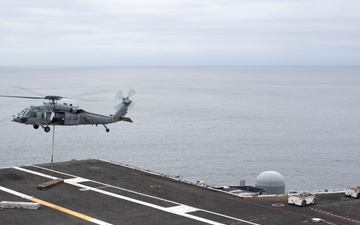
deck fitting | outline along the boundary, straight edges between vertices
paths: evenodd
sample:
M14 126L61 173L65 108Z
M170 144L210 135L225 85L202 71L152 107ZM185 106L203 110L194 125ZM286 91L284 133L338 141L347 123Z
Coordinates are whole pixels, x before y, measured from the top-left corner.
M38 185L36 190L45 191L60 185L64 183L64 180L62 179L54 179Z

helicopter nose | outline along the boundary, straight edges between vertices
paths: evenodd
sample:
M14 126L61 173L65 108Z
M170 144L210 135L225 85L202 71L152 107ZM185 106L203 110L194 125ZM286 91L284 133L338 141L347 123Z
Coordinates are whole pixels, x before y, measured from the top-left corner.
M21 119L18 115L17 117L14 116L12 120L14 122L22 123L26 123L27 122L27 118L25 117L21 117Z

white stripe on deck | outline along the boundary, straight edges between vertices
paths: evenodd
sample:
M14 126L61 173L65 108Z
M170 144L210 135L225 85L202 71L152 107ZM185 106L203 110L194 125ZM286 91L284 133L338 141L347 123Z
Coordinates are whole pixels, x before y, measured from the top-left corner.
M214 225L222 225L224 224L220 223L210 220L195 216L188 214L187 215L185 211L177 210L172 210L173 207L164 207L160 206L147 202L128 197L110 192L96 188L74 182L73 181L75 180L71 179L65 179L64 182L78 187L96 192L113 197L131 202L141 205L167 212L189 218L203 222Z
M192 207L185 205L181 205L177 206L169 207L167 208L169 212L187 213L196 212L194 211L199 211L199 209L197 208Z
M68 179L64 179L64 182L71 185L79 187L84 190L89 190L120 199L135 203L141 205L156 209L181 216L203 222L208 224L217 225L223 225L225 224L197 216L189 214L187 213L198 211L202 211L211 214L248 224L255 225L261 225L259 224L237 218L198 208L193 207L172 201L134 191L110 185L95 181L69 174L36 166L36 168L44 169L65 175L75 177ZM128 197L110 192L96 188L81 184L79 183L88 181L100 184L104 186L115 188L129 192L159 200L172 203L179 205L178 206L168 207L164 207L147 202ZM23 168L17 167L12 168L36 175L53 179L58 179L58 178L34 171Z
M13 190L0 186L0 190L2 190L3 191L11 194L25 199L29 199L33 197Z
M11 168L15 169L25 172L40 176L50 179L58 179L60 178L56 177L45 174L34 171L19 167L13 167Z

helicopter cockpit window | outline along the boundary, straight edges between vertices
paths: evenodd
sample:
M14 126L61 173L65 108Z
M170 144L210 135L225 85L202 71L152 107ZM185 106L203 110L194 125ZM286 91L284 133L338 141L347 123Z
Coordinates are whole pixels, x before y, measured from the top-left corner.
M32 111L32 110L29 109L25 112L27 113L24 113L25 116L29 116Z
M26 108L20 112L19 115L24 115L25 113L28 109L29 108Z

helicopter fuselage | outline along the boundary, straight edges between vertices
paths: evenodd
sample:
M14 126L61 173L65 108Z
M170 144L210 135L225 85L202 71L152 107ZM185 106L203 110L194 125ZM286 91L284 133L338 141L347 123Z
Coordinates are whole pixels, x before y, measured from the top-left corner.
M121 90L116 94L115 98L120 99L122 102L115 107L116 111L114 115L107 116L88 112L72 105L67 103L59 104L57 102L65 97L55 95L37 96L28 96L0 95L0 97L30 99L45 99L50 101L40 106L31 106L26 108L15 116L13 116L13 122L21 123L26 125L31 124L37 130L40 126L47 132L51 131L49 125L67 126L88 125L86 124L96 125L100 124L104 126L107 132L111 131L105 126L110 123L114 123L119 121L132 122L131 118L124 117L127 113L128 109L132 102L129 98L136 93L134 89L131 88L125 98Z
M50 103L44 103L44 105L38 106L31 106L28 108L26 108L15 116L14 115L12 121L28 125L29 124L33 125L34 129L38 129L41 125L47 133L50 131L49 125L53 125L72 126L81 125L85 125L89 124L94 125L98 125L100 124L105 126L107 132L110 132L106 125L110 123L114 123L120 121L132 122L130 118L124 117L127 112L127 108L131 102L130 100L129 103L125 102L121 104L117 112L113 115L108 116L92 113L86 111L65 103L64 104Z

